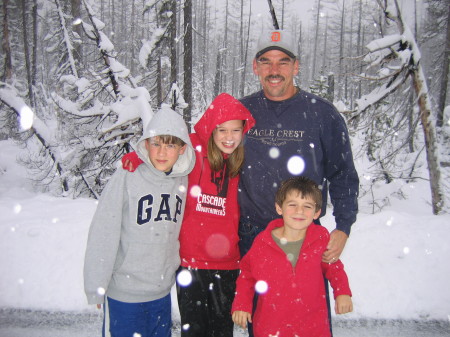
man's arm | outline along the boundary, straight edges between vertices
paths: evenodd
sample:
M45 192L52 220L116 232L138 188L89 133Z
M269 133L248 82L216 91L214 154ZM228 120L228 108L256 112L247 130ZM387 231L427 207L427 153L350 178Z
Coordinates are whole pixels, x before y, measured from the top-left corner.
M326 263L333 263L337 261L342 253L348 238L347 234L342 231L335 229L330 234L330 239L327 248L322 257L322 261Z
M325 177L329 183L329 191L331 202L333 205L333 213L336 223L336 229L331 232L330 239L327 249L323 255L323 262L332 263L338 260L344 248L350 233L352 224L356 221L356 217L358 210L359 178L354 165L349 135L345 121L339 113L334 109L334 118L328 118L327 128L322 131L327 133L327 138L325 152Z

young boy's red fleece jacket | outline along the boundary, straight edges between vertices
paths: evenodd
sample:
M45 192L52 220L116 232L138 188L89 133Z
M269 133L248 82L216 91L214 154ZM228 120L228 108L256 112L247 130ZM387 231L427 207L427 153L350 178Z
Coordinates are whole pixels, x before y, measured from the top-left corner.
M308 228L295 268L293 268L285 253L276 243L271 236L272 229L283 225L283 219L275 219L267 227L255 240L250 250L241 261L241 273L237 282L237 293L233 303L232 312L239 310L251 313L255 286L258 281L264 281L268 288L266 292L259 294L255 313L253 317L253 329L255 337L266 336L291 337L295 336L324 337L330 336L323 274L329 280L334 292L335 299L338 295L351 295L347 276L341 261L332 264L322 263L322 255L326 248L329 240L329 234L327 229L319 225L311 224Z

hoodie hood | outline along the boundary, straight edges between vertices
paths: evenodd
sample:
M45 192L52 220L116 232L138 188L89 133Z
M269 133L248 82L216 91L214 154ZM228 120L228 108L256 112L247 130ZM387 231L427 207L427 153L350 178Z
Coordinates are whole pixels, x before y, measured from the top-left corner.
M209 139L216 126L230 120L244 120L245 122L243 132L245 135L255 124L255 120L247 108L238 100L226 93L222 93L215 98L206 110L200 120L195 124L194 129L200 140L204 146L207 146Z
M163 106L154 116L143 130L143 134L142 136L134 147L140 159L143 161L153 169L157 171L151 163L148 156L148 152L145 146L145 140L152 137L163 135L170 135L175 136L183 140L187 145L186 151L181 155L179 157L172 169L170 176L183 176L189 174L192 170L195 164L195 154L184 119L176 112L168 107Z

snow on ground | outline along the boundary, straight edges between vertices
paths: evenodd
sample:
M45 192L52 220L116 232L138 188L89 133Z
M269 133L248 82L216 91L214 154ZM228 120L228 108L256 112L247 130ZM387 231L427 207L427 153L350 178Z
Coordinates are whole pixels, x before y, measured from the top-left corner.
M449 287L450 271L450 214L435 216L431 213L429 185L427 181L419 180L411 184L388 186L393 190L401 190L401 194L389 197L389 204L378 213L371 215L371 206L368 201L362 200L360 213L344 252L341 258L348 273L353 294L354 312L336 319L342 323L365 320L381 320L437 322L450 332L450 291ZM89 225L96 207L96 200L62 198L32 192L24 169L15 162L20 150L10 141L0 141L0 264L2 272L0 276L0 307L3 311L40 310L47 312L75 312L97 322L98 310L87 304L83 289L83 260ZM330 209L323 222L326 227L333 229ZM178 310L174 304L174 320L178 321Z

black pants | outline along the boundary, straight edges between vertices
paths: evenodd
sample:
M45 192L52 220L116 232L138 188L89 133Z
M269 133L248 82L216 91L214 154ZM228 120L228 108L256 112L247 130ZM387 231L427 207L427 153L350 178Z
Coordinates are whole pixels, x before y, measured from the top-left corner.
M239 274L239 270L223 270L189 269L192 276L192 282L186 286L180 286L177 282L177 291L178 301L181 319L181 337L232 337L234 325L231 316L231 308L234 297L236 286L236 280ZM178 272L188 269L181 267Z

